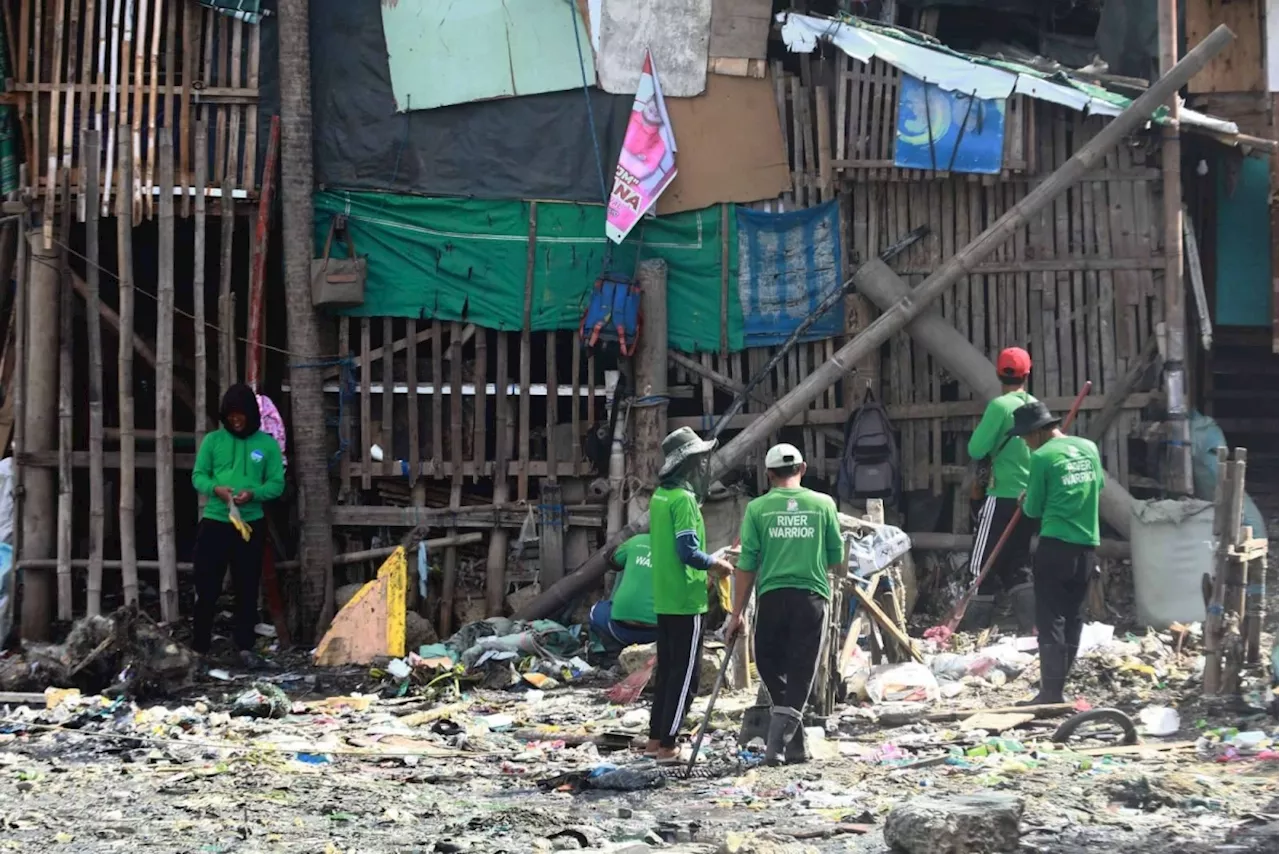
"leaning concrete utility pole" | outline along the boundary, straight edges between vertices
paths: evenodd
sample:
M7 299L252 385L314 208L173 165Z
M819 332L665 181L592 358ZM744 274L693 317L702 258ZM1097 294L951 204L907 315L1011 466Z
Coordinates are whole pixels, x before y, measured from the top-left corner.
M1003 393L993 365L976 347L936 310L930 309L919 314L906 328L906 332L952 375L988 402ZM879 307L887 308L902 300L912 298L913 290L880 259L872 259L857 270L854 277L855 288ZM1127 540L1130 532L1132 496L1113 478L1106 478L1101 496L1100 512L1104 520Z
M641 306L644 326L639 338L634 357L635 394L633 406L635 433L630 469L634 477L647 488L633 492L628 507L628 515L632 520L647 510L649 501L649 485L655 483L662 463L661 443L667 432L667 352L668 348L667 333L667 262L661 259L645 259L639 266L637 277L642 296Z
M1131 133L1150 120L1154 112L1235 38L1227 27L1222 24L1052 174L911 292L910 296L893 305L715 454L712 464L712 477L717 478L742 461L750 450L790 421L829 386L842 379L861 358L871 355L894 334L905 327L946 290L999 247L1005 244L1028 220L1084 176ZM514 616L518 619L537 619L555 611L596 582L607 569L607 557L620 542L647 528L648 513L624 527L575 571L531 601Z
M320 355L319 323L311 298L311 263L313 256L313 176L311 88L309 41L309 0L280 0L278 12L281 132L281 175L282 221L292 421L301 533L299 556L302 570L303 634L313 627L318 638L333 615L333 592L327 435L321 370L315 364Z

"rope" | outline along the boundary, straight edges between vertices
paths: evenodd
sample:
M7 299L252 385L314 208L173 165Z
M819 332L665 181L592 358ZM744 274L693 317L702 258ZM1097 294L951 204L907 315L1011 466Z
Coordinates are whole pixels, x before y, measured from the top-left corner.
M574 0L566 0L567 5L570 10L579 66L581 74L584 97L586 103L588 120L590 127L600 187L602 203L607 206L609 196L603 166L603 161L595 122L593 106L590 95L590 87L584 66L585 59L581 44L581 36L579 32L579 16ZM610 251L606 246L606 256Z
M55 237L53 243L96 269L118 283L120 279L117 273L95 262L91 262L89 258ZM270 345L264 341L257 344L265 349L289 357L299 357L303 355L283 348ZM62 265L29 256L32 263L37 263L58 271L61 277ZM158 302L158 296L134 283L130 288L135 292ZM195 322L195 315L175 306L174 313ZM205 327L221 334L224 330L215 323L205 321ZM249 343L249 338L233 335L233 340L242 343Z

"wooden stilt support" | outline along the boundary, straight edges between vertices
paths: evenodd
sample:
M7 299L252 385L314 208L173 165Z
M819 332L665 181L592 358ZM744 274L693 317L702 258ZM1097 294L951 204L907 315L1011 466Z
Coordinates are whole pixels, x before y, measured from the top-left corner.
M72 456L73 446L73 405L72 401L74 340L72 318L72 291L70 286L68 253L72 208L70 199L68 170L63 170L58 183L62 197L57 238L59 320L58 403L58 452L57 565L57 609L59 621L72 620L72 576L71 572L73 504Z
M134 291L132 256L132 219L128 200L132 198L133 176L132 138L122 129L119 138L118 158L118 180L117 251L120 329L118 340L118 415L120 427L120 460L119 537L122 566L122 583L126 605L138 602L137 555L135 521L135 455L133 377Z
M175 301L174 272L174 171L172 138L167 128L159 140L159 213L157 303L157 374L155 403L157 464L156 476L157 549L160 566L160 603L162 621L174 623L179 618L177 569L176 526L174 499L173 396L174 352L173 332Z
M87 291L87 340L89 371L89 443L90 451L89 498L90 542L86 609L89 616L101 614L105 525L105 481L103 451L104 437L104 419L103 390L104 378L100 304L100 188L101 134L98 130L85 131L82 146L85 174L84 189L86 242L85 259Z
M207 205L204 191L208 182L208 127L203 119L197 123L195 135L195 177L194 222L193 313L195 369L195 435L197 451L204 439L208 425L208 340L206 276ZM201 494L198 498L198 514L202 516L207 498ZM186 9L186 16L193 16L196 10Z

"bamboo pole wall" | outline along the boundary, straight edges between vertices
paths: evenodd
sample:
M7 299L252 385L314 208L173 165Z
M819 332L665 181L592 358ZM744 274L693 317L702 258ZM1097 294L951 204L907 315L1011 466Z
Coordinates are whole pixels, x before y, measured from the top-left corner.
M87 177L80 132L91 129L103 134L100 209L106 217L127 209L134 223L158 215L160 137L166 128L173 131L175 178L172 193L180 197L177 216L191 216L196 186L209 194L248 198L256 187L258 159L258 92L261 48L258 27L220 14L189 0L21 0L17 18L17 57L12 98L16 99L30 168L25 191L44 206L47 239L51 235L59 169L68 169L80 221L86 220L83 199ZM119 189L117 176L124 166L119 159L121 137L130 139L129 186ZM213 157L205 181L196 184L196 153L204 145Z

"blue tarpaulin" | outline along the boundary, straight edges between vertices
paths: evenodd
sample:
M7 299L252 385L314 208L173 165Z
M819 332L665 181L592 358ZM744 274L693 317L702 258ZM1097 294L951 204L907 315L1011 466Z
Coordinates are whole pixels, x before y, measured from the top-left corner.
M778 214L737 208L739 267L738 286L744 319L745 347L768 346L783 343L804 319L816 310L823 297L839 286L840 264L839 210L836 200L810 209ZM809 341L836 336L843 332L843 307L839 302L810 328L802 340Z

